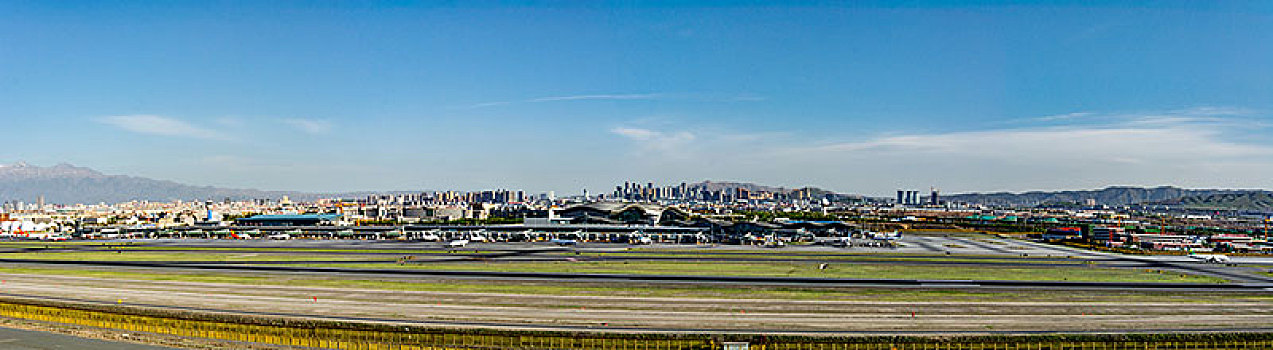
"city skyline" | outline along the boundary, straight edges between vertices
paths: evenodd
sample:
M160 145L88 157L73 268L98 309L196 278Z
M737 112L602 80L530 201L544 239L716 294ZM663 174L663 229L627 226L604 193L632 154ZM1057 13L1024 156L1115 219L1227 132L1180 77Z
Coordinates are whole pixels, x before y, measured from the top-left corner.
M65 162L118 174L225 187L317 192L508 188L575 194L585 188L602 193L627 179L672 184L710 179L888 197L897 189L941 188L944 193L1085 189L1119 185L1273 189L1273 142L1267 140L1273 97L1273 6L1261 2L1122 4L1091 7L1058 2L1013 5L951 4L921 8L874 4L756 8L705 6L653 7L607 3L590 6L531 4L504 7L271 3L68 3L5 3L0 9L0 92L0 117L8 126L0 160L50 165Z

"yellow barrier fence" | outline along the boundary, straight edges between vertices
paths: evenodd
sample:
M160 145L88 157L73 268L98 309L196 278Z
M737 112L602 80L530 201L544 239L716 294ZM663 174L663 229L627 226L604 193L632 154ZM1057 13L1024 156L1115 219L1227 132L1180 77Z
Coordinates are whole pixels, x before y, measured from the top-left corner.
M291 346L306 348L372 350L445 349L566 349L657 350L723 349L722 338L702 335L635 335L627 334L444 330L378 325L363 325L332 322L300 322L254 318L247 322L225 322L178 315L142 314L143 310L119 308L121 312L104 311L102 306L75 307L50 305L43 303L0 302L0 317L185 337ZM1042 337L990 337L961 340L910 337L883 341L878 338L813 338L749 336L748 350L1092 350L1273 349L1273 334L1246 334L1228 337L1205 335L1181 335L1176 338L1198 338L1193 341L1059 340Z

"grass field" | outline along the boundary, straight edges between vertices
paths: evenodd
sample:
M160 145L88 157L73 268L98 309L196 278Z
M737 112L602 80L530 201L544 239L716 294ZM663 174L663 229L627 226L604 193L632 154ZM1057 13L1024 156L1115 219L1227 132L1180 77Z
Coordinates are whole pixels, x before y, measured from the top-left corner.
M636 257L710 259L715 258L737 258L779 260L840 261L858 261L862 260L885 261L946 262L1007 263L1062 264L1082 264L1086 261L1079 259L1065 260L1065 257L1054 257L1032 256L1028 257L995 255L944 255L901 253L874 253L866 254L859 252L837 252L794 254L783 254L775 252L753 252L731 251L720 253L673 251L664 252L656 251L632 251L615 253L585 253L580 256L587 257ZM560 253L560 255L576 255L572 253Z
M284 248L272 247L178 247L153 246L128 246L130 247L110 248L128 251L188 251L193 252L206 251L211 252L224 251L278 253L369 253L416 254L427 253L447 253L451 251L440 249L343 249L321 248L291 247Z
M129 251L170 251L175 253L184 252L250 252L273 253L391 253L400 254L427 253L447 253L449 250L439 249L338 249L326 248L292 247L283 248L277 247L255 247L251 246L237 247L182 247L154 246L141 243L131 243L125 244L113 243L109 244L97 242L0 242L0 250L7 249L38 248L61 249L96 250Z
M614 253L589 253L578 256L711 258L732 257L772 259L776 261L671 261L621 260L565 262L415 262L401 265L391 264L325 263L303 264L295 266L389 269L391 268L435 270L618 274L754 276L803 277L867 279L928 279L1119 282L1154 282L1221 283L1225 281L1210 277L1164 273L1150 270L1105 268L1062 260L1001 257L991 259L956 256L924 256L837 254L822 256L785 252L751 251L747 254L705 254L701 251L683 250L637 250ZM62 251L7 253L0 254L0 258L82 261L205 261L214 262L259 261L301 262L310 261L396 261L395 255L357 255L368 250L341 250L311 251L292 249L249 248L245 251L228 252L223 248L190 248L179 251L146 251L144 245L109 251ZM1023 262L1056 264L1056 267L964 265L939 264L943 262L1013 263ZM853 261L875 259L906 261L919 264L894 264ZM827 270L818 268L823 261L829 264ZM329 252L340 252L345 254L323 254ZM565 252L548 253L559 256Z
M338 265L347 268L399 268L433 270L568 273L680 275L761 276L879 279L935 279L980 280L1066 281L1115 282L1154 282L1221 283L1225 281L1210 277L1164 273L1138 269L1123 269L1092 267L994 267L938 265L905 265L858 263L830 263L825 270L819 269L819 263L765 262L728 262L601 261L597 262L471 262L415 263L400 265ZM326 267L335 265L315 264L302 266Z
M393 260L382 255L378 256L293 254L226 253L205 251L189 252L169 252L105 251L89 251L87 252L45 252L23 253L6 253L0 254L0 258L9 259L30 259L53 260L86 261L302 261L363 260Z
M350 255L367 254L363 259L372 259L376 255L385 260L394 260L388 256L399 254L405 256L417 254L478 255L501 252L497 250L392 249L347 249L300 247L182 247L152 246L141 244L116 245L88 244L84 242L53 242L46 244L35 242L0 242L0 248L51 248L56 250L22 253L2 253L0 258L88 260L125 260L134 261L167 259L174 260L232 261L240 259L234 257L249 253L260 253L254 260L296 261L311 260L324 260L320 255L341 256L325 260L347 260ZM650 258L684 258L697 259L736 258L778 260L842 261L881 260L894 261L1004 263L1026 262L1040 264L1084 264L1083 260L1076 259L1067 261L1062 257L983 255L942 255L886 252L865 254L860 252L818 251L782 251L760 250L716 249L709 250L637 248L623 251L605 252L590 251L579 254L569 251L536 253L540 255L560 256ZM119 254L112 257L94 254ZM308 254L313 257L301 257Z
M654 284L533 281L458 280L433 279L419 280L320 277L312 276L246 274L227 272L188 272L118 269L82 269L0 266L0 273L7 274L72 276L151 281L170 281L251 285L304 286L316 287L463 293L492 293L518 295L568 295L697 298L823 300L859 300L909 302L922 301L997 302L1009 301L1020 302L1168 302L1191 303L1251 301L1259 302L1273 302L1273 294L1242 294L1085 291L997 291L918 289L831 288L809 287L767 286L664 285Z
M996 254L969 254L957 253L948 255L926 252L922 253L914 252L832 250L788 250L766 249L695 249L673 248L629 248L622 254L645 254L674 256L710 256L729 255L752 256L781 256L789 258L798 258L802 257L813 258L866 256L874 258L903 257L928 257L941 259L950 258L993 258L1009 260L1029 260L1067 258L1067 256L1042 256L1038 255L1024 256Z

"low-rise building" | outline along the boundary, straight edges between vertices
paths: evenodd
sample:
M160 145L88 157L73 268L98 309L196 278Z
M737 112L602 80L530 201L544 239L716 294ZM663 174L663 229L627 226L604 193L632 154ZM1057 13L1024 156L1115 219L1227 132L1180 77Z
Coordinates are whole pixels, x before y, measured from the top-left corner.
M258 215L246 218L241 218L236 221L238 225L245 226L338 226L344 224L341 220L342 216L337 214L297 214L293 215Z

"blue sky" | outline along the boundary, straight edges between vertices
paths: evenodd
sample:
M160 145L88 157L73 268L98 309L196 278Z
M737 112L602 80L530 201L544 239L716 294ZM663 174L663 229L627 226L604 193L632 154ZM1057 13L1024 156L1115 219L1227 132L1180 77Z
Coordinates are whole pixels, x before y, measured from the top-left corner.
M1083 2L953 2L859 3L849 6L809 2L751 7L719 3L482 2L453 6L405 2L379 3L262 1L54 2L0 2L0 117L5 127L0 159L46 165L67 162L100 170L205 185L312 191L508 188L565 193L606 190L626 180L674 183L707 179L751 181L784 186L813 185L845 192L886 195L895 189L937 186L947 192L1094 188L1112 185L1273 188L1273 119L1273 6L1268 2L1167 2L1088 5Z

